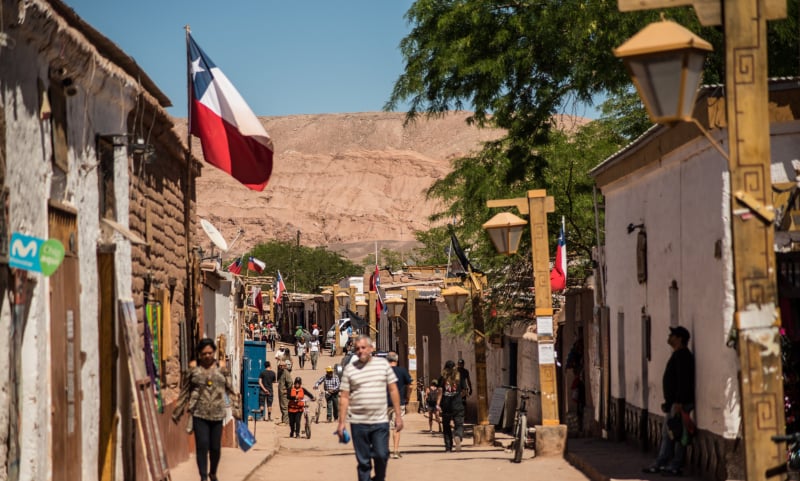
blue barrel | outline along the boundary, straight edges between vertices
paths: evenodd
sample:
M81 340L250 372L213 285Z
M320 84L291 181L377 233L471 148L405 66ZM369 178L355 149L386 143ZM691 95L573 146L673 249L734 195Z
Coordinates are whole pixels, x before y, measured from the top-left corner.
M243 415L246 420L251 415L257 420L263 419L265 412L253 412L260 408L259 403L259 396L260 388L258 383L259 375L264 368L267 355L267 343L262 341L256 341L244 340L244 355L242 365L243 399Z

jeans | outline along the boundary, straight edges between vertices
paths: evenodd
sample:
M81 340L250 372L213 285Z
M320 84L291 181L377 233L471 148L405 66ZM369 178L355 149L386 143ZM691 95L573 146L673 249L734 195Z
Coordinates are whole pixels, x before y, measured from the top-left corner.
M217 470L220 458L221 452L222 420L216 421L203 419L195 416L193 419L193 426L196 448L196 460L200 476L202 480L206 480L209 473L216 477ZM210 472L208 469L208 463L210 457Z
M452 451L454 444L454 436L456 436L463 439L464 413L465 414L463 409L459 410L447 412L442 412L443 435L446 451ZM455 426L455 431L451 426L451 421L453 421Z
M663 468L671 470L678 470L682 469L685 459L686 447L681 444L680 439L670 440L668 424L668 420L677 414L677 410L674 405L670 408L670 412L665 417L662 429L662 434L659 452L654 465L659 468ZM694 405L684 404L682 409L690 414Z
M296 433L299 437L301 425L301 420L303 416L303 411L299 412L288 412L290 428L290 437Z
M327 419L329 421L338 420L339 415L338 411L339 403L339 393L330 395L326 395Z
M312 365L312 369L315 370L317 369L317 365L319 356L319 352L317 351L311 351L310 354L310 358Z
M386 468L389 456L389 423L379 423L377 424L351 424L352 438L357 460L357 467L358 481L385 481ZM375 473L374 477L370 476L373 466Z

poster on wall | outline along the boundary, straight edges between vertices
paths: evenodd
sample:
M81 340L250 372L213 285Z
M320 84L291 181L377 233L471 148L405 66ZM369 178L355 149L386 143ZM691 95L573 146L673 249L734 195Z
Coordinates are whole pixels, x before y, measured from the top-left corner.
M554 364L555 362L554 343L539 343L538 347L539 349L539 364Z

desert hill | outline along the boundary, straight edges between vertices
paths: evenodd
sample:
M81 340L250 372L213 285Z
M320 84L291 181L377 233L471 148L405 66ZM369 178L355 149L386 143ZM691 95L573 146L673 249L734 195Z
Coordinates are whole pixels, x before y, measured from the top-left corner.
M323 245L356 261L373 251L375 241L381 247L408 250L414 243L413 231L429 228L427 217L438 209L436 203L425 199L425 192L432 183L450 171L450 161L479 149L482 142L500 137L501 131L466 125L467 112L455 112L438 119L421 120L404 127L404 113L367 112L359 113L300 115L260 118L275 145L274 169L270 182L262 193L251 191L211 165L205 164L197 186L197 215L214 223L230 244L240 228L244 230L241 238L231 250L231 254L242 252L259 243L274 239L295 241L299 230L301 244L311 246ZM192 152L203 157L199 139L193 138ZM185 119L176 119L177 129L185 135ZM205 239L204 233L198 230L198 239Z

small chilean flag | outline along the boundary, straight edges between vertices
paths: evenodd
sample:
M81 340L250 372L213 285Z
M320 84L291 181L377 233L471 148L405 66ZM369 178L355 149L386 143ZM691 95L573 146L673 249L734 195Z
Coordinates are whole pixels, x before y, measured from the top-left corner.
M206 161L227 173L252 190L263 191L270 179L273 163L273 145L271 139L258 119L233 85L222 72L200 48L187 33L191 98L190 103L190 133L198 137L201 141L204 157Z
M238 258L228 266L227 269L230 272L237 275L241 274L241 258Z
M258 259L251 256L248 262L248 270L254 271L258 273L262 273L266 265L263 261L258 260Z
M557 291L564 290L566 286L567 270L566 247L564 223L564 219L562 216L562 224L557 246L556 259L550 274L551 286L551 291Z
M282 296L286 289L284 282L280 273L278 270L277 274L277 278L276 285L277 283L275 294L275 304L281 304L282 300Z

